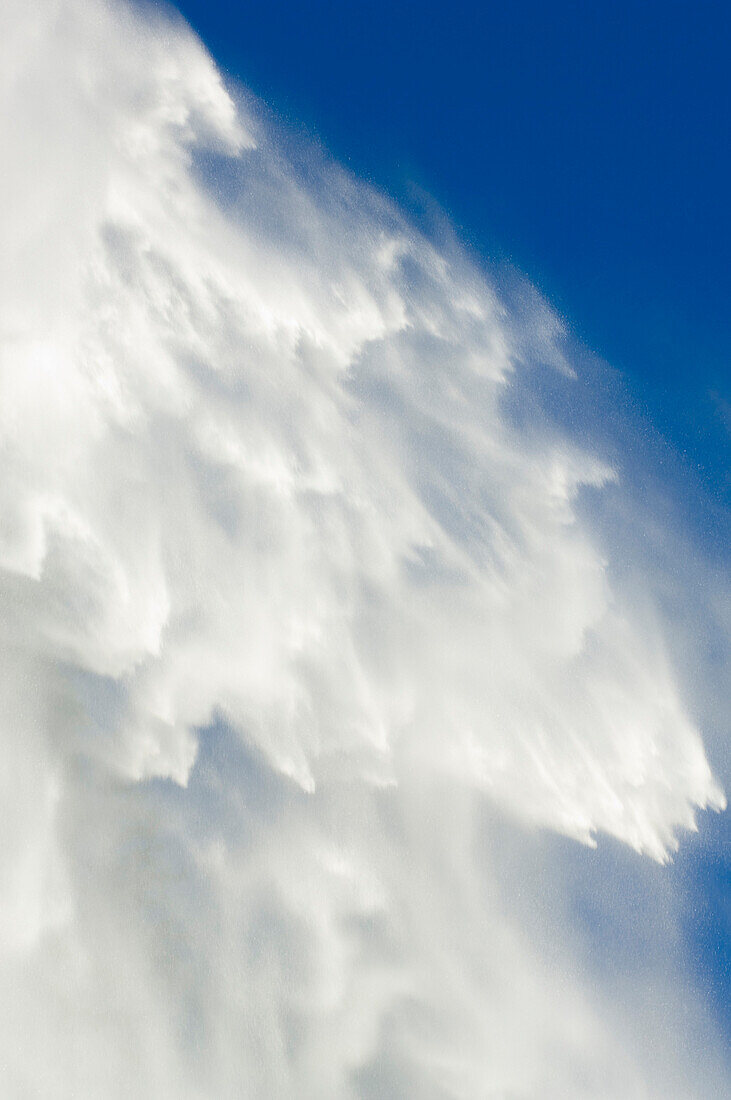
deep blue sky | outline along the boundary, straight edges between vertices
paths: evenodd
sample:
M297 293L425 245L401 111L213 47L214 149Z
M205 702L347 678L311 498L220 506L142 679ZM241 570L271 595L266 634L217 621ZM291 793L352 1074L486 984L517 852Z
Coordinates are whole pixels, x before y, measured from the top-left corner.
M414 182L437 198L475 250L494 259L510 259L538 285L589 347L627 374L640 407L682 454L716 501L731 499L729 464L731 413L730 209L731 3L665 0L529 3L482 0L412 0L235 2L223 0L181 0L178 6L222 64L294 124L316 134L339 159L402 201Z

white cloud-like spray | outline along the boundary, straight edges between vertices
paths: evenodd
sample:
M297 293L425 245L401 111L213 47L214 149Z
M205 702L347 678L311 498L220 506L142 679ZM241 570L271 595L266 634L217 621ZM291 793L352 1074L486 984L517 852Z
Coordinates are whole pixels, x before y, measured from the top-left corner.
M581 505L582 493L622 493L618 472L532 406L510 410L516 379L559 370L576 390L556 319L527 293L519 312L459 248L430 242L389 203L312 151L297 150L247 94L229 91L199 42L179 20L96 0L5 1L0 52L4 168L0 185L0 578L3 720L0 1071L8 1098L533 1098L687 1096L687 1077L650 1080L641 1044L633 1050L590 991L557 929L554 953L528 942L477 852L491 845L485 806L516 830L550 829L592 845L603 832L662 862L698 808L724 805L668 653L661 609L641 609Z

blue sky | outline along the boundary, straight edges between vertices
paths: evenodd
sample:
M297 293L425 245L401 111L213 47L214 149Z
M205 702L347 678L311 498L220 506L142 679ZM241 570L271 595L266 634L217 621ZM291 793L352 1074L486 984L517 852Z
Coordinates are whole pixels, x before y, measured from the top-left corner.
M206 0L184 0L180 7L223 65L242 78L291 123L315 133L339 159L404 201L414 183L437 199L478 253L514 263L539 286L585 344L626 374L636 404L676 448L715 502L729 500L729 362L731 346L729 255L731 236L729 149L731 6L714 2L550 3L410 2L245 4Z

